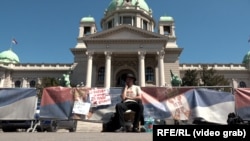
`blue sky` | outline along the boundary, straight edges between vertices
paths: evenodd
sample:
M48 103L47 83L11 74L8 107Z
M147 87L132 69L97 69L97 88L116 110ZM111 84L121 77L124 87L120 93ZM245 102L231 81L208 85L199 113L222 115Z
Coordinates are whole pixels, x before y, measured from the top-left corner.
M9 49L11 45L11 40L13 37L17 40L18 44L12 46L13 51L18 55L21 63L73 63L73 55L69 49L75 47L79 29L79 23L81 18L89 15L94 17L98 28L98 32L101 32L100 21L104 14L105 9L107 8L111 0L21 0L1 0L0 5L0 52ZM167 15L172 16L175 21L175 27L177 39L177 43L180 48L184 48L180 58L180 63L241 63L244 56L250 49L250 43L247 42L250 37L250 0L145 0L153 12L154 19L158 22L160 16Z

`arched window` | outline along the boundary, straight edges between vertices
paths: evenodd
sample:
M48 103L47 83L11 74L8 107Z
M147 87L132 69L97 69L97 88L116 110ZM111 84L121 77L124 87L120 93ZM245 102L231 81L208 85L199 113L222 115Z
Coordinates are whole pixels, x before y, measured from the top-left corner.
M147 67L145 72L146 82L153 82L154 80L154 72L152 67Z
M99 82L103 82L104 80L105 72L105 68L104 67L100 67L98 71L98 80Z
M240 81L239 83L239 87L242 88L246 88L246 83L244 81Z
M16 88L20 88L21 86L21 82L22 81L19 80L15 81L15 86Z
M36 86L36 82L33 80L28 83L30 83L30 87L35 87Z

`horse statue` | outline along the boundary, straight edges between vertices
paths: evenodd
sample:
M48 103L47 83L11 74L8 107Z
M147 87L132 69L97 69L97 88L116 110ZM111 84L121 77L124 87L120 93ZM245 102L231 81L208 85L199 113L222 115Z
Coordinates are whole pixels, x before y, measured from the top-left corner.
M68 72L67 74L63 74L63 75L59 80L60 85L64 87L71 87L70 84L70 75Z
M177 76L177 75L172 72L172 70L170 70L171 76L171 82L172 86L180 86L182 83L182 79Z

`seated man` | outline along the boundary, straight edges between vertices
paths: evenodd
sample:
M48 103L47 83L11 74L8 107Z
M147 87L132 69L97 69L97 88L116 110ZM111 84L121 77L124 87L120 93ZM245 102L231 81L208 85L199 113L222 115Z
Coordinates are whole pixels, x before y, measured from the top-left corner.
M135 115L133 125L133 130L134 132L138 132L139 131L138 126L139 128L139 122L143 113L143 107L141 103L137 103L140 101L141 101L141 90L139 86L135 85L134 84L134 83L136 79L132 74L128 74L126 77L126 82L125 86L122 91L121 98L122 98L122 102L117 104L116 107L116 113L118 117L120 128L115 131L118 132L126 132L125 127L124 112L129 109L135 112Z

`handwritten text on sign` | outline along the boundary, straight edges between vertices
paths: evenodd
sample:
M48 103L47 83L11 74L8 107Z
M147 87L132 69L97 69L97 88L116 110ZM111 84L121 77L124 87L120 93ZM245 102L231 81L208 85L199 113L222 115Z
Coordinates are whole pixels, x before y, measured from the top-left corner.
M91 89L89 92L90 104L91 102L92 106L108 105L111 104L111 97L109 93L109 89L101 88L94 88L96 89Z
M80 114L85 115L87 115L89 113L90 107L91 104L86 102L80 101L76 101L75 100L73 109L72 113Z

